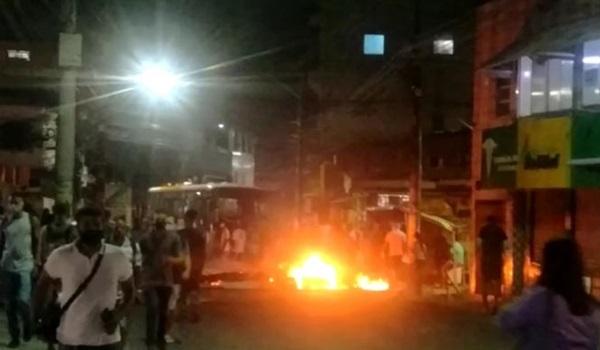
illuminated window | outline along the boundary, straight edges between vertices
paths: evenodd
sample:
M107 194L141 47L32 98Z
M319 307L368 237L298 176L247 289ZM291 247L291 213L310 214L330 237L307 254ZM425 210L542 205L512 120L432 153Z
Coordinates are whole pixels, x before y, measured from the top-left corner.
M433 46L433 50L434 54L439 55L453 55L454 53L454 41L452 37L446 36L434 40Z
M26 50L19 50L9 49L11 50L7 50L7 55L9 59L16 59L21 60L30 61L30 52Z
M383 55L385 52L385 36L381 34L365 34L363 40L363 53L366 55Z
M524 116L555 111L566 110L572 108L573 71L574 65L573 60L557 59L551 59L537 58L535 61L528 57L522 57L519 62L519 66L518 99L518 116Z
M584 43L583 74L583 105L600 105L600 40L595 40Z
M516 71L517 67L515 63L508 63L503 65L495 67L495 69L490 72L493 73L495 92L495 115L498 117L512 116L516 105L515 100L515 94L518 95L516 83L514 79L517 73Z

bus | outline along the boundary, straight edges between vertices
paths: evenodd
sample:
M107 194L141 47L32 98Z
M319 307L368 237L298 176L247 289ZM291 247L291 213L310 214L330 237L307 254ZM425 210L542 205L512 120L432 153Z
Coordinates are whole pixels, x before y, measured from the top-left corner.
M222 222L230 223L239 222L246 227L267 216L267 201L272 191L256 187L227 183L206 183L204 184L181 184L153 187L149 189L150 208L152 212L164 214L175 219L177 227L181 227L184 213L189 209L195 209L199 214L199 216L205 226Z

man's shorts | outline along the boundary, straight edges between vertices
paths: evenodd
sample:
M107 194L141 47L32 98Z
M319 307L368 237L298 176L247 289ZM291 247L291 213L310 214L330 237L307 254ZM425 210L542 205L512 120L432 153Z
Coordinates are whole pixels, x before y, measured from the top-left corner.
M454 266L447 271L448 277L455 285L462 285L463 281L463 267L461 266Z

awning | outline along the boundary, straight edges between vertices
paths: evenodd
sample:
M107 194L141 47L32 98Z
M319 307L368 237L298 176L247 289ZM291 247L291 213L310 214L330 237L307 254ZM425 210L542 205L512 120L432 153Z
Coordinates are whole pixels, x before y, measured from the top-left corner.
M575 44L594 39L600 39L600 0L559 0L554 2L551 8L538 7L529 18L517 40L488 62L484 63L482 68L494 68L510 62L513 62L526 55L545 55L549 56L573 52Z

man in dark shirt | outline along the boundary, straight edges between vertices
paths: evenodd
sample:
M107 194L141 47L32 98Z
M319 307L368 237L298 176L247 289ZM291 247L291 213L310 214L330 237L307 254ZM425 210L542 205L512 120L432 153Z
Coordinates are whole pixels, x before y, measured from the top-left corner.
M504 245L507 238L506 234L498 224L497 219L493 216L488 216L486 225L481 230L479 234L481 258L482 293L484 308L489 311L488 296L491 292L494 297L494 304L491 311L496 313L498 306L501 295L503 261Z
M185 258L181 252L180 240L177 234L166 231L166 220L159 217L156 221L154 230L146 235L140 242L140 249L142 253L142 285L144 289L147 312L147 345L152 346L156 345L159 350L165 349L166 345L165 336L167 329L169 303L175 282L174 270L176 266L184 265Z
M184 228L178 232L180 237L181 242L188 259L186 268L183 274L181 302L186 306L189 302L189 307L184 308L190 311L189 317L190 321L196 322L198 318L197 312L199 304L199 285L201 282L203 268L206 260L206 239L202 226L198 221L198 212L190 208L184 215Z

